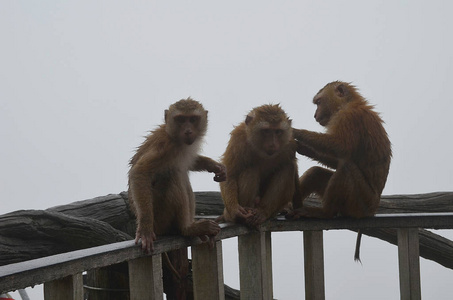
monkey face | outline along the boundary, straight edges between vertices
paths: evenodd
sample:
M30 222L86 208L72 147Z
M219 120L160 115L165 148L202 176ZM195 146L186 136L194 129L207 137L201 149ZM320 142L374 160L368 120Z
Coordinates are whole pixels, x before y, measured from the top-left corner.
M252 110L246 117L245 124L247 127L247 138L250 144L253 148L261 157L266 158L275 157L281 150L289 141L292 135L291 128L291 121L279 105L263 105Z
M200 103L190 98L179 101L171 105L168 110L165 110L165 115L166 131L173 140L180 144L192 145L199 137L201 137L205 135L207 128L207 112Z
M338 111L340 107L339 102L334 96L327 95L323 92L319 92L315 97L312 102L317 106L314 116L315 120L322 126L327 126L330 120L334 114Z
M252 132L252 136L250 140L253 147L257 152L261 154L261 157L268 158L273 157L279 153L284 146L288 143L290 134L288 129L284 129L282 124L272 124L265 123L260 125L256 130Z
M178 129L179 136L179 140L183 142L183 143L187 145L191 145L197 138L199 134L200 115L185 115L181 114L180 115L176 115L173 119Z
M331 113L326 104L321 100L317 100L315 103L317 106L314 117L317 122L322 126L326 126L328 123L331 117Z
M283 130L278 127L274 128L270 127L271 128L264 128L260 130L260 134L262 142L262 148L265 153L270 156L271 156L280 151L280 150L282 143L281 139L283 134Z

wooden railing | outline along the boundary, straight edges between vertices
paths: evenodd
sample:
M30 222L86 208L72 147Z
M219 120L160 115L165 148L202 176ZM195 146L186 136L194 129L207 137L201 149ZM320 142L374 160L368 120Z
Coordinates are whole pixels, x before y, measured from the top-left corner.
M189 239L178 236L160 238L155 242L153 255L146 255L131 240L22 262L0 267L0 293L44 283L44 299L83 299L82 273L87 270L103 267L127 261L129 267L130 293L131 299L163 299L161 254L174 249L191 246L194 290L195 299L224 299L222 240L233 237L238 237L238 243L241 299L273 299L271 245L271 232L294 231L304 231L305 299L325 299L323 244L323 230L390 228L398 228L398 251L400 282L400 299L421 299L419 256L419 228L432 229L453 229L453 213L430 213L428 214L402 214L378 215L372 218L358 219L339 218L328 220L307 219L294 221L279 219L268 221L257 230L252 230L241 225L223 224L221 232L217 237L214 247L210 247L197 238Z

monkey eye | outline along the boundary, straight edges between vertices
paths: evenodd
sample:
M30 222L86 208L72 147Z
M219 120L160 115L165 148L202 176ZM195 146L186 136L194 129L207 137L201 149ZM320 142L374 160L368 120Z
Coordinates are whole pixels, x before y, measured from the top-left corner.
M189 118L189 122L193 124L197 122L198 122L199 118L199 116L192 116Z
M261 128L261 133L264 135L270 135L271 131L271 129L267 128L263 128L262 130Z
M283 135L283 130L281 129L277 129L276 131L275 129L275 133L278 137L279 136Z
M186 119L186 117L185 116L177 115L179 116L175 116L174 119L176 123L181 124L185 123Z

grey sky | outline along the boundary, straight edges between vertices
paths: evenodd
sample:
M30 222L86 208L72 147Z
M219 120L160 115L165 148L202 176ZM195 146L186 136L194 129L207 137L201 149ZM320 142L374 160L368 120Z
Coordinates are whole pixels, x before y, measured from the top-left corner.
M384 194L402 194L452 190L453 169L451 155L451 137L453 102L450 94L453 81L452 54L453 3L449 1L196 1L1 1L0 6L0 130L0 190L3 197L0 214L19 209L41 209L110 193L119 193L127 188L128 161L146 133L162 122L164 109L174 101L190 96L202 102L209 111L209 127L203 154L217 159L223 154L231 130L252 107L266 103L280 103L292 118L294 127L323 131L313 118L315 108L311 101L315 93L328 82L338 80L353 82L382 115L393 145L394 157ZM355 235L349 232L332 231L325 233L326 299L399 299L396 248L381 241L365 237L362 243L362 267L352 261ZM303 284L302 233L274 234L274 297L292 300ZM421 259L423 299L445 299L453 293L453 272ZM224 258L232 262L225 269L226 283L237 287L237 271L232 266L238 258L233 241L225 241ZM194 190L220 190L209 174L191 175ZM307 159L299 157L300 173L312 165Z

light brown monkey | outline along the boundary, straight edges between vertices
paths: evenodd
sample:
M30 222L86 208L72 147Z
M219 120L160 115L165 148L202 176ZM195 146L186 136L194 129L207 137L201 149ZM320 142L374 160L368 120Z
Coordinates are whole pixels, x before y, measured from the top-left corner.
M222 160L228 171L226 181L220 183L221 193L225 206L223 220L247 224L254 227L280 212L285 205L291 202L296 191L296 185L298 176L295 152L296 145L292 135L291 121L279 105L263 105L252 110L247 116L244 122L235 127L231 134L230 140Z
M336 81L328 84L315 95L313 102L317 107L314 117L319 124L326 127L326 133L318 133L305 130L294 129L294 136L298 143L298 153L305 155L337 171L334 171L319 167L312 167L303 174L300 179L301 200L293 202L294 211L293 216L297 216L324 218L331 218L338 215L359 218L373 216L378 208L381 194L387 179L392 154L390 141L383 125L383 121L368 102L362 97L354 86L343 82ZM303 207L302 201L312 193L317 193L322 201L322 208L308 207ZM359 260L358 253L361 235L359 231L357 243L355 260Z
M221 230L216 222L209 220L202 220L194 222L195 201L188 175L188 171L206 171L215 173L214 180L219 182L226 179L225 167L211 159L198 154L202 141L207 129L207 112L200 103L188 97L171 105L165 112L165 123L150 134L139 148L130 161L129 182L129 194L131 207L137 218L136 244L141 239L142 249L148 252L153 251L153 242L157 235L176 234L181 234L185 236L200 236L204 240L208 237L214 236Z

